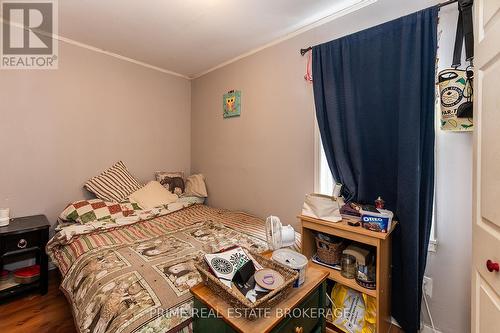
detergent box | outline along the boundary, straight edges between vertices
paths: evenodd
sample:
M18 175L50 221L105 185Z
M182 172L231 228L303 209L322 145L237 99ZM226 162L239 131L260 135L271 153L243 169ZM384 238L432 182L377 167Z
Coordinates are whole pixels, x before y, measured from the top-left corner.
M367 210L361 209L360 214L361 212L361 222L363 227L369 230L387 233L387 231L391 229L391 227L393 216L393 212L383 209L373 209Z

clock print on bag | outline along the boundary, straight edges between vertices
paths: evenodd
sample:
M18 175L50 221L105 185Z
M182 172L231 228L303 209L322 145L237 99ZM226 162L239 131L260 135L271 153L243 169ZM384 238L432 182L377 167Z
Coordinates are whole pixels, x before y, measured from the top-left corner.
M441 102L443 106L448 107L452 107L458 104L459 104L462 99L462 89L461 91L458 87L452 86L450 87L445 87L441 93Z

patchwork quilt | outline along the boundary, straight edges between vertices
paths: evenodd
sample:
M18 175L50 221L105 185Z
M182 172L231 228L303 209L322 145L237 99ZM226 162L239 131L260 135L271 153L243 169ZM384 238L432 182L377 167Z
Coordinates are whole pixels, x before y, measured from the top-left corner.
M165 215L124 225L98 230L76 232L63 236L56 234L47 246L47 252L60 270L63 277L61 288L71 305L76 326L79 332L100 333L108 332L139 333L190 331L192 300L189 288L202 281L192 261L205 253L212 253L236 244L261 252L267 249L263 221L248 214L213 208L197 204ZM300 246L298 237L296 246Z

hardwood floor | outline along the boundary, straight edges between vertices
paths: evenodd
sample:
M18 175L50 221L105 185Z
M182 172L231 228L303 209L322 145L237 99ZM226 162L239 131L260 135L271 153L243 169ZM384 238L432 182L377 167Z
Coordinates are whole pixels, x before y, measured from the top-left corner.
M35 292L29 295L13 299L12 301L0 305L0 333L18 332L23 333L76 333L70 308L63 294L59 290L60 278L56 269L49 272L49 286L48 293L43 296Z

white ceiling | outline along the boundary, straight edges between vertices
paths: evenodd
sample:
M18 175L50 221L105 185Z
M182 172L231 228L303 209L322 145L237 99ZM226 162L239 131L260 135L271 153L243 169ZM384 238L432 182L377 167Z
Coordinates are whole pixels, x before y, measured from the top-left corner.
M66 38L161 68L190 77L195 77L225 62L276 40L362 1L361 0L177 0L59 0L59 35Z

